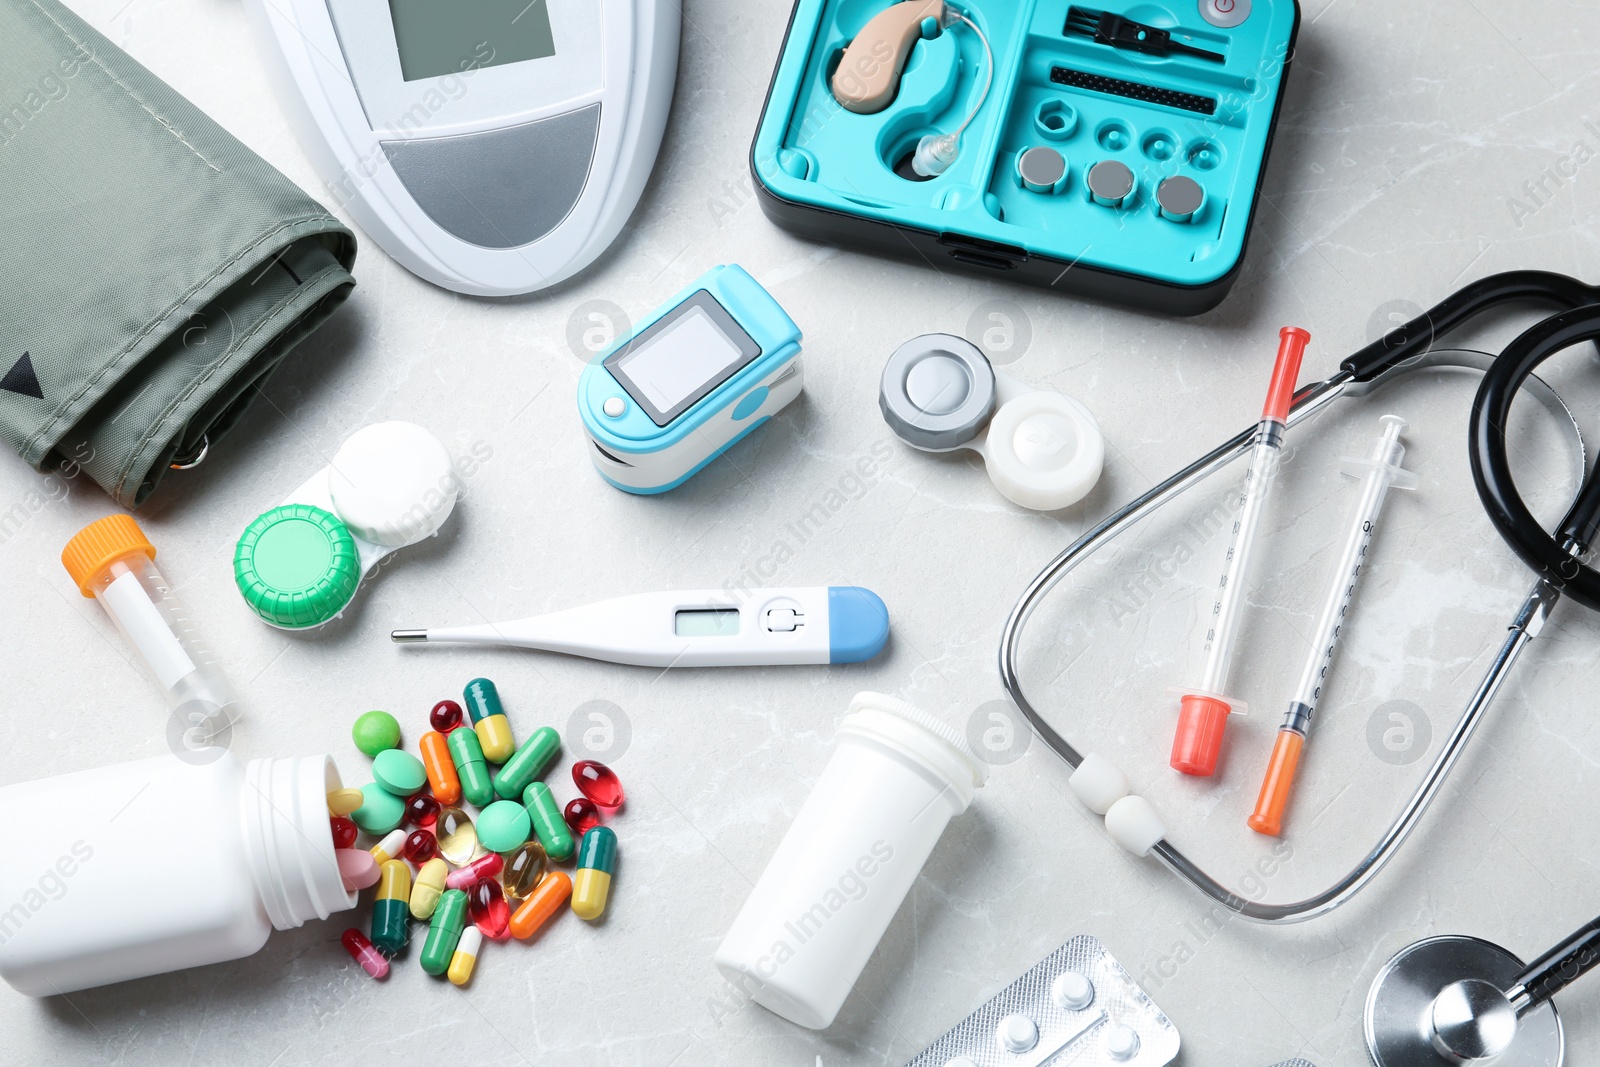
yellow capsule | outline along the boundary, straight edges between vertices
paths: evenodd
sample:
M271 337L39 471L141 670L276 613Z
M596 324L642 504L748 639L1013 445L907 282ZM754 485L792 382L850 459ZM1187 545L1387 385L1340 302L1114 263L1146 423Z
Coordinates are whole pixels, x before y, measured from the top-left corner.
M508 719L505 715L500 714L487 717L476 722L474 727L486 760L498 764L503 763L514 754L516 746Z
M406 901L412 889L412 880L409 866L402 860L389 860L382 863L376 901Z
M409 900L409 909L412 916L419 920L427 920L431 918L445 888L449 865L441 858L436 857L426 862L419 870L412 887Z
M327 804L331 814L337 816L348 816L363 806L365 800L363 792L359 789L349 788L343 788L326 793Z
M581 919L592 920L599 918L605 910L611 882L611 873L591 868L580 868L574 874L571 908Z
M482 932L475 926L468 926L461 934L447 971L447 976L450 982L459 987L465 985L471 978L482 941Z
M611 881L617 858L617 840L614 832L608 827L598 826L587 830L580 841L571 901L572 910L585 920L594 920L602 915L606 907Z

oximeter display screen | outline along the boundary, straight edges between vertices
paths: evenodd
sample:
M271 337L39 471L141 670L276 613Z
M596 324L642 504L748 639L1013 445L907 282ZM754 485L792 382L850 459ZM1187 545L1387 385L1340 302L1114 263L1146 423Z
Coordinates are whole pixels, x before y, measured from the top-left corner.
M448 76L468 70L554 56L555 50L546 0L388 0L404 81Z
M606 359L605 366L658 426L665 426L760 354L760 348L708 291L700 290L638 335L622 349Z
M736 636L739 632L740 614L737 609L691 609L676 611L675 616L674 632L676 636L694 637Z

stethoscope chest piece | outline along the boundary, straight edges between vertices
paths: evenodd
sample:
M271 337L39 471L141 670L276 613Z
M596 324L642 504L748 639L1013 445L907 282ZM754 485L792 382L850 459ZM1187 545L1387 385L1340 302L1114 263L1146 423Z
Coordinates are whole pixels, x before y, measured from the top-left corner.
M1094 417L1082 404L1055 391L1034 389L995 370L985 355L971 342L950 334L925 334L907 341L890 356L880 383L880 410L898 437L915 448L936 452L970 448L982 454L994 485L1012 502L1033 510L1055 510L1072 505L1089 493L1103 471L1104 439Z
M1368 1050L1377 1067L1452 1067L1463 1064L1491 1064L1495 1067L1560 1067L1564 1059L1563 1029L1553 1003L1546 1001L1518 1019L1502 992L1513 985L1525 968L1521 960L1506 950L1485 940L1462 936L1440 936L1421 940L1404 948L1386 963L1372 983L1365 1007L1364 1022Z

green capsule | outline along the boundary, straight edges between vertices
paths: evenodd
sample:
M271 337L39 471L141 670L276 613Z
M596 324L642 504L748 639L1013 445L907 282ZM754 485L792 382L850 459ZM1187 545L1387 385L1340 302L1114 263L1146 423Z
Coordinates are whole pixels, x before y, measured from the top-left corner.
M474 805L481 807L494 800L494 791L490 775L478 737L472 730L457 728L446 734L447 744L460 781L464 798Z
M433 914L419 960L424 971L433 975L442 975L447 971L466 922L468 898L464 890L448 889L441 896Z
M617 841L614 831L607 827L596 827L583 836L576 867L583 869L592 869L611 874L615 871L617 848Z
M537 730L519 747L494 778L494 789L499 796L507 800L516 800L535 779L541 777L560 749L560 735L553 727L545 726Z
M405 948L409 935L409 906L407 900L378 900L374 902L371 920L371 942L387 956L396 955Z
M574 853L574 840L559 807L547 785L536 781L529 785L523 795L523 803L530 817L535 835L550 859L560 862L571 858Z
M463 694L465 704L487 761L503 765L515 752L514 737L494 683L486 678L477 678L468 683ZM516 799L514 794L507 799Z
M412 880L409 865L402 859L392 859L382 864L378 890L371 917L371 942L387 956L397 955L406 947L409 937L409 898Z

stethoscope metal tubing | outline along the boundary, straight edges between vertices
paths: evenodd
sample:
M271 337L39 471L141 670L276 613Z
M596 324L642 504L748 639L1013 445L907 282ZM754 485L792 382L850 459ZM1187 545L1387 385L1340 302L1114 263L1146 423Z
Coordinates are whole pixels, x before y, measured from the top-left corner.
M1509 672L1561 598L1560 589L1541 578L1518 610L1498 653L1411 799L1367 856L1327 890L1299 901L1282 904L1255 903L1230 891L1165 839L1151 850L1170 869L1210 899L1249 920L1265 924L1285 924L1304 921L1326 914L1352 898L1392 859L1428 809ZM1073 542L1036 576L1016 603L1003 629L998 662L1002 685L1040 738L1073 769L1081 763L1084 756L1053 728L1023 694L1016 661L1022 632L1042 598L1081 562L1149 514L1249 451L1258 429L1251 426L1144 493ZM1380 371L1371 371L1359 379L1349 360L1339 372L1298 392L1287 423L1291 428L1319 413L1342 395L1363 396L1407 372L1428 367L1464 367L1485 371L1494 358L1480 352L1437 350L1414 354L1398 354ZM1542 390L1572 418L1564 403L1538 378L1529 378L1529 385ZM1584 464L1580 434L1579 482L1583 482Z

